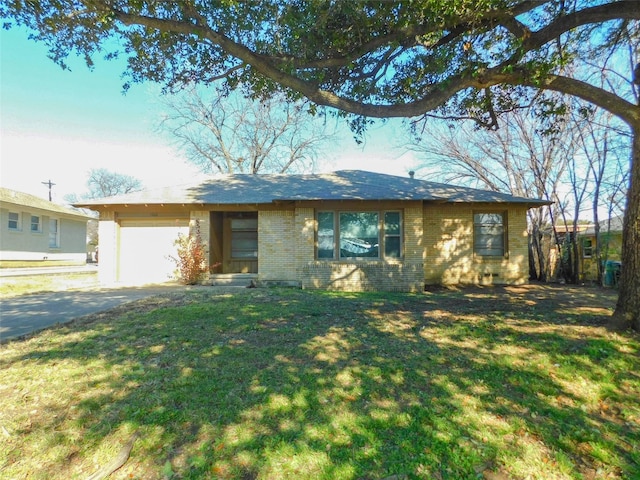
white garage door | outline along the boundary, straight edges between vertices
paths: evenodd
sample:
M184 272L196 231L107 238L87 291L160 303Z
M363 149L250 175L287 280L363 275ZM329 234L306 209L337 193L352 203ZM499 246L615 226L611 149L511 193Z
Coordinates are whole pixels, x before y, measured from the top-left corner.
M120 253L118 265L119 269L118 277L119 281L128 284L160 283L175 279L176 263L167 257L176 255L175 241L180 233L187 235L189 231L188 224L188 219L142 221L138 220L122 220L120 226Z

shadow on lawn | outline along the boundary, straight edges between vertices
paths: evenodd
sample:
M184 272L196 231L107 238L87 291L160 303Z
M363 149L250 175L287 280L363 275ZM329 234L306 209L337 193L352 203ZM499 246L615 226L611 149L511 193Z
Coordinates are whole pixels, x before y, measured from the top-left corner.
M42 430L59 429L55 442L74 443L64 432L82 432L83 448L70 453L87 459L106 439L122 440L136 430L142 435L126 468L136 478L322 478L333 479L430 478L478 478L486 471L501 471L515 478L601 476L629 478L640 473L638 446L640 434L622 419L618 404L638 405L638 380L630 384L621 366L633 361L637 371L638 339L630 341L635 353L625 353L602 331L598 337L584 329L602 320L571 295L560 301L544 291L525 294L515 289L477 289L454 291L435 291L420 295L310 293L291 290L260 290L219 297L206 293L167 300L162 309L125 314L108 323L77 324L72 331L84 330L80 340L66 341L61 327L61 343L42 347L23 357L44 365L69 359L80 363L98 360L108 370L68 379L78 384L79 398L72 416L67 405L50 405L50 413L21 433L29 435ZM63 471L65 458L55 467Z

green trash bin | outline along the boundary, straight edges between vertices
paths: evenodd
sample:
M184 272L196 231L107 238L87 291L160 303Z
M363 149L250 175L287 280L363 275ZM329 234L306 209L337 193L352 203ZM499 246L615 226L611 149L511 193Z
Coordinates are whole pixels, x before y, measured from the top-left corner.
M613 287L617 286L619 281L621 270L621 262L609 260L605 262L604 286L608 286Z

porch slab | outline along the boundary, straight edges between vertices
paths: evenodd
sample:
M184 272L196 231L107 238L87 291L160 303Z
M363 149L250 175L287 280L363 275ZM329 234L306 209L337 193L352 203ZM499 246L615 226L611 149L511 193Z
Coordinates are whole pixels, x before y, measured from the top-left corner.
M204 282L205 285L216 286L231 286L246 287L255 286L258 276L257 274L251 273L239 273L235 274L211 274L208 280Z

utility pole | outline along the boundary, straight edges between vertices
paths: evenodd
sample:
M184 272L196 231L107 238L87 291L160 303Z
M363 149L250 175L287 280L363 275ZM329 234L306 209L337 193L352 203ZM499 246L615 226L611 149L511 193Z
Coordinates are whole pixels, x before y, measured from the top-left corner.
M49 201L52 201L52 186L56 185L56 184L51 182L51 180L46 181L48 182L40 182L44 185L47 185L49 189Z

